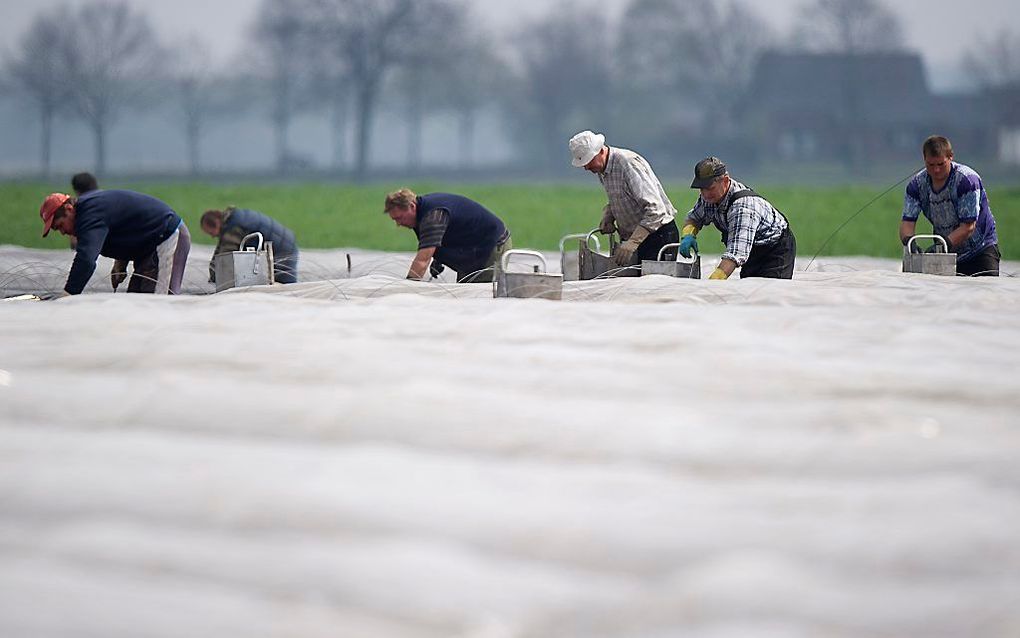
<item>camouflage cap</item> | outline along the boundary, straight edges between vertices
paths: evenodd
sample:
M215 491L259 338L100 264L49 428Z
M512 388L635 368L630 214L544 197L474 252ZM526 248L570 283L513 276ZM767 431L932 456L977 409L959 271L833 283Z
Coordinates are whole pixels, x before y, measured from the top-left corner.
M719 158L713 157L708 157L698 162L695 167L694 172L695 176L690 188L699 189L708 187L719 177L728 174L727 166Z

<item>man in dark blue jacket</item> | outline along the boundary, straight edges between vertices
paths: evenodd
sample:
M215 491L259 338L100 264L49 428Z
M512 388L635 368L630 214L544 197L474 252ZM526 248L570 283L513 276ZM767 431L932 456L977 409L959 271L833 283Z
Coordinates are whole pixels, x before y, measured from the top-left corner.
M261 233L265 241L272 241L274 264L273 271L275 282L285 284L296 283L299 252L294 233L274 219L253 210L229 207L224 210L209 210L204 213L200 221L203 231L218 240L213 257L225 252L238 251L244 237L255 232ZM209 270L211 283L215 283L215 270L211 260Z
M406 187L387 195L384 210L397 225L413 229L418 239L418 250L407 275L407 279L422 280L427 268L434 278L448 265L457 272L457 281L461 283L480 282L491 282L502 254L511 248L510 232L500 219L480 204L466 197L445 193L435 193L418 196Z
M133 261L133 269L127 290L130 293L154 293L158 277L158 259L156 253L152 252L144 258ZM96 177L88 172L81 172L74 175L71 180L71 185L77 197L89 192L99 190L99 186ZM128 260L115 260L111 275L111 284L115 292L127 276ZM72 251L76 248L78 240L74 237L70 237Z
M190 245L190 234L182 219L165 203L151 196L124 190L95 190L74 198L62 193L53 193L45 198L39 211L44 225L43 237L52 229L77 238L76 254L64 289L65 293L73 295L81 293L95 270L97 257L101 255L117 260L143 260L155 252L158 265L156 294L179 294Z

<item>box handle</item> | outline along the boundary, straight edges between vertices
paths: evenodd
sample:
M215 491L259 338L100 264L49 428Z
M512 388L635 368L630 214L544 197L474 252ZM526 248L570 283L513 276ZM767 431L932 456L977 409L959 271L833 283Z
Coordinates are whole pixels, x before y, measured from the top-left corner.
M943 236L932 234L926 235L918 235L912 236L904 247L905 254L909 254L911 244L916 242L919 239L931 239L936 240L936 243L941 243L943 248L943 252L948 254L949 252L947 242Z

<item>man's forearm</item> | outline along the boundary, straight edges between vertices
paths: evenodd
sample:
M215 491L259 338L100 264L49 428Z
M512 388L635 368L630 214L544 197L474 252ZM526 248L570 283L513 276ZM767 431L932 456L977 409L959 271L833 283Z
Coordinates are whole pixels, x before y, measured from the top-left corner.
M976 230L976 222L962 224L952 231L947 238L950 245L949 246L950 251L965 244L970 238Z
M437 249L433 247L419 250L411 264L406 279L419 280L424 279L426 273L429 265Z
M905 245L910 238L916 233L916 222L906 221L901 221L899 234L901 242Z

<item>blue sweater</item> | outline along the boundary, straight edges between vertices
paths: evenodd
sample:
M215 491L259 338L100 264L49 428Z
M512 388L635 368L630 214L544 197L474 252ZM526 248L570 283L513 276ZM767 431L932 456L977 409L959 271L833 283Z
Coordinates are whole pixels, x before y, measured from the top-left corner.
M167 204L151 196L124 190L96 190L81 195L75 205L75 234L78 240L75 257L64 290L70 294L80 294L94 272L99 254L114 259L134 260L147 257L178 228L182 220Z

